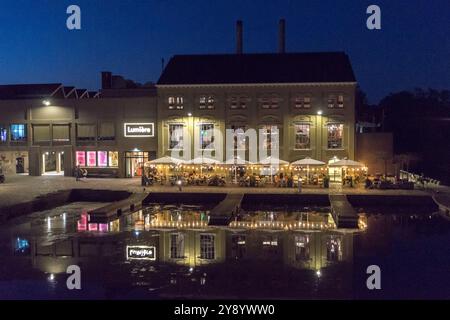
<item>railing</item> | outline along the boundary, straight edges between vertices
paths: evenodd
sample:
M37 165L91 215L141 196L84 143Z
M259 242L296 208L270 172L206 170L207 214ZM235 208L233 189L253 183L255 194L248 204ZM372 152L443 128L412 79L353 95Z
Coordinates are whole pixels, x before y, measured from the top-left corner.
M410 182L414 182L417 185L421 186L425 188L430 187L435 187L440 185L440 181L435 179L412 173L402 170L400 170L400 179L405 179Z

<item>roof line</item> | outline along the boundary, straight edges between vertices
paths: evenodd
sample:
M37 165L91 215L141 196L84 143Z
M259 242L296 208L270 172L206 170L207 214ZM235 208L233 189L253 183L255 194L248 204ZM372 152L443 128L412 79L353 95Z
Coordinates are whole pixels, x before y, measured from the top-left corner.
M211 84L156 84L156 87L219 87L223 86L227 87L234 86L247 86L245 87L252 86L311 86L315 85L319 86L342 85L355 85L358 83L356 82L314 82L292 83L233 83Z

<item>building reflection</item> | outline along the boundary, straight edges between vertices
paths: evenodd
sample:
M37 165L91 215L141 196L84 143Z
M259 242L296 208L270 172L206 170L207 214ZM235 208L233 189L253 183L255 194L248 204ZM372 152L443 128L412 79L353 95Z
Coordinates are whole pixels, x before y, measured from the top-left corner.
M211 227L201 224L202 215L188 222L183 220L177 221L177 215L168 217L181 224L172 227L168 224L158 227L154 218L140 211L110 222L104 226L93 227L87 222L83 225L84 218L82 216L76 236L52 242L30 240L31 256L35 267L47 273L65 273L68 265L75 264L82 265L86 268L94 268L102 263L134 263L133 259L127 256L127 246L143 248L155 248L155 259L145 262L149 264L170 264L192 268L231 263L263 263L268 262L299 269L320 270L329 266L345 262L353 262L353 233L341 231L337 229L309 230L311 229L300 230L239 228L225 227Z

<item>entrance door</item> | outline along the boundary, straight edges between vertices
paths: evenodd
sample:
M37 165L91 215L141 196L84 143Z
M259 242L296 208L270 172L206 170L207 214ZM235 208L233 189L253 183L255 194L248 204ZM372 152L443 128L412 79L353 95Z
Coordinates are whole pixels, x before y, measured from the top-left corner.
M134 152L126 152L125 154L126 166L126 177L137 177L142 176L143 167L145 161L148 161L148 152L136 152L132 151Z
M19 157L17 158L16 159L16 172L17 174L21 174L25 172L24 163L24 159L23 157Z

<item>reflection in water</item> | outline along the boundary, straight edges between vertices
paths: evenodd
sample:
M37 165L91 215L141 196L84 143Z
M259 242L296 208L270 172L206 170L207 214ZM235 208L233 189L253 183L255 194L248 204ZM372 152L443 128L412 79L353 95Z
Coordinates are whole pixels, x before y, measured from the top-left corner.
M41 297L67 296L102 298L168 298L173 297L216 298L348 298L360 296L355 280L355 266L359 267L362 257L373 252L382 256L378 247L389 248L399 217L376 215L363 216L360 221L360 230L338 230L327 208L287 212L275 211L262 211L248 212L238 217L227 227L208 227L208 211L201 207L189 206L152 206L106 223L91 223L87 212L93 208L82 208L59 208L7 226L1 240L1 278L16 283L26 278L40 285L44 280L47 291L36 294ZM83 293L68 292L65 288L66 267L73 264L79 265L83 272ZM424 220L413 215L406 220ZM7 247L12 243L12 250Z

